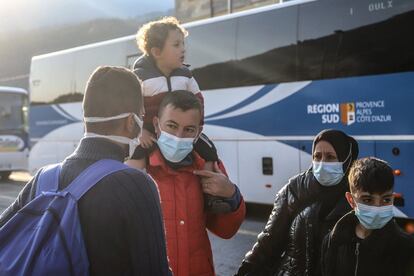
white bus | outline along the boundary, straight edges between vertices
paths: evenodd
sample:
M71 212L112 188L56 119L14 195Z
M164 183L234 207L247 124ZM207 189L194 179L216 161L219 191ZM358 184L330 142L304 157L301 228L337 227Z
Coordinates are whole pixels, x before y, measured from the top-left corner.
M19 171L29 169L27 164L29 155L28 140L28 94L26 90L20 88L0 86L0 175L1 179L6 180L13 171Z
M205 96L205 131L214 141L233 181L237 182L247 202L271 204L277 191L294 175L309 168L311 159L311 142L315 134L326 127L340 129L355 137L360 142L360 156L376 156L390 162L396 172L396 190L406 203L398 208L400 216L414 216L414 115L412 111L414 102L414 37L411 30L414 25L414 2L410 0L381 1L377 0L304 0L283 3L185 24L190 34L186 41L187 59ZM99 65L120 65L130 67L139 55L133 35L121 38L34 57L31 66L31 128L33 146L30 162L32 172L47 163L60 161L74 149L83 134L81 104L85 83L92 71Z

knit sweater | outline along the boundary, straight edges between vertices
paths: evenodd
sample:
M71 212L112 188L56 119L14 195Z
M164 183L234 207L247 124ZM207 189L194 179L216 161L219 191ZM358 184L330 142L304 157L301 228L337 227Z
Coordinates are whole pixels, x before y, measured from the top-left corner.
M86 193L78 202L79 214L82 231L90 265L90 275L169 275L169 271L166 250L164 230L158 191L153 181L146 173L131 168L114 173L104 178ZM75 152L63 161L59 184L59 188L62 189L69 185L82 171L95 162L101 159L114 159L122 162L126 154L125 150L120 146L102 138L83 138ZM37 175L24 187L16 200L0 217L0 227L6 223L11 217L35 196Z

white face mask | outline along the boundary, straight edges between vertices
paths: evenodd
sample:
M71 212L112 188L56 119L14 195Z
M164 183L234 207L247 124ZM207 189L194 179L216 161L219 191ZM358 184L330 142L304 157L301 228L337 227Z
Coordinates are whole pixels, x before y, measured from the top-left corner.
M100 122L104 122L128 117L131 114L133 114L135 121L139 127L140 131L138 137L132 139L127 137L114 135L102 135L90 132L86 132L84 135L85 138L95 137L100 138L105 138L118 143L129 145L129 153L128 158L131 158L135 151L136 147L140 145L140 141L139 140L142 134L143 121L134 113L124 113L122 114L110 117L84 117L84 121L89 123Z

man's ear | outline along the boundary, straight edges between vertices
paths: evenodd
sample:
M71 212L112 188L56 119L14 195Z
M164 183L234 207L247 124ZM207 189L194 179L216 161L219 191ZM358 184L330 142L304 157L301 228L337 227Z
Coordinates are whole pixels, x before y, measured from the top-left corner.
M159 134L160 133L159 122L159 118L156 116L154 116L153 119L153 124L155 131L156 134Z
M134 132L136 128L136 123L134 117L133 113L132 115L131 113L127 118L125 125L125 129L129 132Z
M195 142L196 144L201 135L203 130L203 126L200 126L199 128L196 136L193 143L195 144Z
M161 54L161 49L157 47L154 47L150 49L151 54L154 58L158 58Z
M348 202L352 209L355 209L356 208L356 204L353 197L352 198L352 194L350 192L346 192L345 195L346 198Z

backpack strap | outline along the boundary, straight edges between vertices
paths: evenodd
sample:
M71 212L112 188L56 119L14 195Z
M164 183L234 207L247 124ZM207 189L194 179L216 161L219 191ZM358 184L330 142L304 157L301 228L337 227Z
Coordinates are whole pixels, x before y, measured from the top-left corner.
M91 165L86 169L71 182L64 190L68 192L78 200L91 188L102 179L107 176L115 172L129 168L131 168L121 162L114 160L107 159L103 159L98 161Z
M61 172L61 163L51 165L45 168L39 173L38 178L36 182L37 183L36 192L36 197L43 192L47 191L51 191L56 192L58 189L60 170Z

